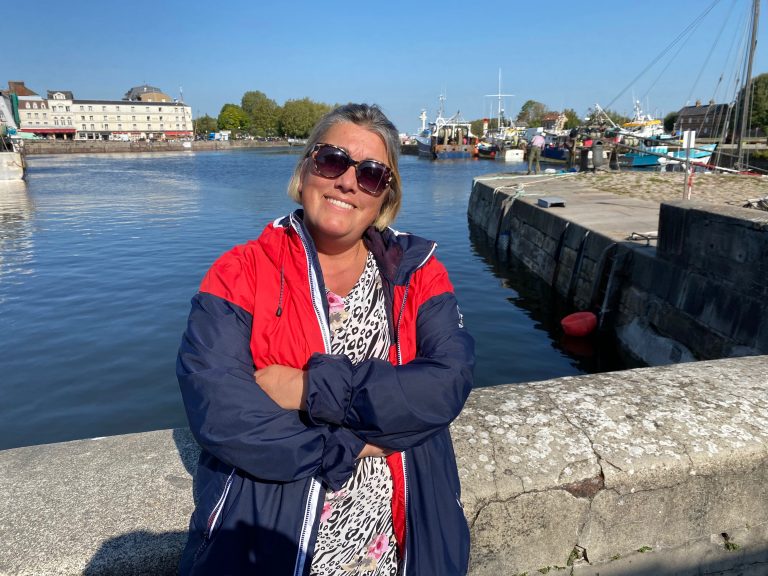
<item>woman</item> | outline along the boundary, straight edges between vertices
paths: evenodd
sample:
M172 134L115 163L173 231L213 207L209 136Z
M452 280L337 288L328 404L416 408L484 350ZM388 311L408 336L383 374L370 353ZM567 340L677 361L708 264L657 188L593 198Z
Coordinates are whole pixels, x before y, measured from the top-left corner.
M181 565L181 574L246 574L285 575L378 574L450 575L467 573L469 534L461 507L459 482L448 426L459 413L469 393L474 360L473 341L464 328L447 273L434 256L435 243L387 228L399 211L401 199L397 130L376 106L349 104L330 112L317 124L289 183L289 193L303 208L268 225L259 238L222 255L208 271L195 298L176 367L191 429L202 449L195 481L196 507Z

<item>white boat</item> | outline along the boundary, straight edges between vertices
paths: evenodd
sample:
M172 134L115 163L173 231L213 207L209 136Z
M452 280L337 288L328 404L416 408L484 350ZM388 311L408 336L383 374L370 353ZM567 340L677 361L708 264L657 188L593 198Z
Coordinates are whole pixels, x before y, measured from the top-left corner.
M423 127L422 131L416 136L420 156L432 159L444 159L469 158L473 156L478 138L471 133L471 123L463 119L459 112L447 119L443 117L443 104L445 97L441 95L439 108L436 119ZM422 122L425 123L426 113L422 112Z
M11 151L0 152L0 181L14 181L23 180L25 176L26 166L23 155L19 152Z
M26 167L24 158L22 145L19 141L15 139L17 128L16 120L13 114L12 108L8 99L5 95L0 95L0 181L10 181L21 180L25 177Z

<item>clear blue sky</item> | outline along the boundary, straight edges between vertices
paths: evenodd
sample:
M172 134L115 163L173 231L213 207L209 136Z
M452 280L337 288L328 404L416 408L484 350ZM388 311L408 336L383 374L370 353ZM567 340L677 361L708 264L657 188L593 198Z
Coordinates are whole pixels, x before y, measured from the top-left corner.
M596 103L631 116L633 94L648 111L660 117L696 100L724 102L731 98L752 0L576 0L471 2L466 0L354 2L289 0L210 2L78 0L67 2L40 0L33 2L7 2L1 7L4 53L0 62L0 84L5 88L8 80L21 80L41 95L48 89L72 91L76 98L119 100L128 89L147 82L178 98L180 89L195 115L217 115L225 103L239 103L244 91L260 90L279 104L304 97L329 104L353 101L376 102L404 133L419 128L422 108L433 118L441 92L446 96L446 116L458 110L469 120L496 114L497 99L484 96L498 93L498 73L501 68L502 92L515 95L504 99L506 114L515 116L526 99L538 100L554 111L573 107L581 116ZM753 76L768 72L767 20L768 6L763 2ZM710 13L694 23L711 6Z

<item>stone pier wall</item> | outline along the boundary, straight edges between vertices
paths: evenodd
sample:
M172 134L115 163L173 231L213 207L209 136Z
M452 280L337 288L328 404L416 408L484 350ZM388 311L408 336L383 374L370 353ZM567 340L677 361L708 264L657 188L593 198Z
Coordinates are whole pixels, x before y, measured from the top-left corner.
M521 260L536 275L545 280L576 309L599 312L603 329L613 330L632 353L649 365L768 353L768 245L768 212L688 200L661 204L658 219L648 224L649 230L636 230L640 238L632 241L580 224L569 209L554 209L538 206L534 197L519 196L514 189L497 189L490 183L475 180L467 214L472 222L485 231L501 255L509 254ZM591 207L596 212L606 210L606 218L616 218L602 202ZM553 194L563 193L554 180L547 190ZM569 206L578 202L578 195L568 193Z
M462 486L462 498L472 537L471 576L560 574L582 576L681 576L706 574L764 576L768 567L768 358L764 356L683 364L474 390L452 429ZM0 575L104 575L163 576L175 574L193 503L192 482L198 450L188 431L177 429L0 451Z

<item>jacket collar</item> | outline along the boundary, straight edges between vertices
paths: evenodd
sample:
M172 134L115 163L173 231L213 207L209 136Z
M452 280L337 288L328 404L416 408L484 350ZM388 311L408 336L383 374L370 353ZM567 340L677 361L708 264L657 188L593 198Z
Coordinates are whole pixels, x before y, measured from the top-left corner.
M424 265L435 251L437 243L414 235L399 232L391 228L380 231L372 226L365 231L363 238L367 248L371 251L376 259L380 272L385 279L394 285L405 285L409 277L419 268ZM273 227L290 229L292 225L300 228L302 236L306 239L310 252L309 257L317 264L316 250L311 237L303 223L304 209L297 209L292 213L273 222Z

